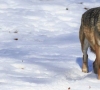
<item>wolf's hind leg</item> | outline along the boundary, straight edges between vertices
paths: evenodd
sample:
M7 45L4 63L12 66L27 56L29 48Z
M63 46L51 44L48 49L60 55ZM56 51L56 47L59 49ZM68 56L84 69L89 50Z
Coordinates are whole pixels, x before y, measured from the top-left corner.
M89 43L87 39L85 37L83 47L83 59L82 72L88 73L87 72L89 71L88 66L88 56L87 52L89 45Z

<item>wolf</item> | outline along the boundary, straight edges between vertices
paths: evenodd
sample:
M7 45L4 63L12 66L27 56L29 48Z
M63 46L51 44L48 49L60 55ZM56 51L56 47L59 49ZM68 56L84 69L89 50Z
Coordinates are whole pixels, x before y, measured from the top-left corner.
M90 9L84 13L83 14L81 19L81 23L79 33L79 38L81 45L81 49L83 54L83 58L82 71L83 72L87 73L89 71L88 62L88 56L87 51L89 47L90 49L96 56L96 58L94 62L93 63L93 67L94 73L96 73L99 80L100 80L100 7L95 7L97 8L92 8Z

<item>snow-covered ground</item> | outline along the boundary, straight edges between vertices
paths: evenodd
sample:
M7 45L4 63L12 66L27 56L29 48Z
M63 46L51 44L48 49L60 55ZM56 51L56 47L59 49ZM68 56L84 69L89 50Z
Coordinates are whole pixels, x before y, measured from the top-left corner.
M81 71L82 61L82 54L79 39L78 37L80 24L81 20L81 16L86 10L86 9L100 6L100 1L98 0L64 0L0 0L0 90L100 90L100 82L97 78L97 75L93 73L93 71L92 64L96 56L89 51L89 73L84 73Z

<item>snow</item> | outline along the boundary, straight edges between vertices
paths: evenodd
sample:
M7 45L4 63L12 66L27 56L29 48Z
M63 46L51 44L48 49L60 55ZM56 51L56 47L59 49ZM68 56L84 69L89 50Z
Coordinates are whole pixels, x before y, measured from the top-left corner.
M97 75L93 73L93 71L92 64L95 59L95 55L89 51L88 50L89 58L89 73L84 73L81 71L82 61L82 55L81 48L79 40L79 31L81 19L82 14L86 11L84 8L90 8L97 7L100 5L100 1L98 0L76 0L41 0L23 0L25 1L19 0L0 0L0 89L3 90L99 90L100 86L99 84L100 82L97 78Z

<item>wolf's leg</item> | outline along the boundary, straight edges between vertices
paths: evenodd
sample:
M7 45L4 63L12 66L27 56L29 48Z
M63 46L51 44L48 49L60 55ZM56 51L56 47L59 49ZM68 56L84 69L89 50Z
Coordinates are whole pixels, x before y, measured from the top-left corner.
M95 74L97 74L98 65L97 64L97 60L95 58L95 61L93 63L93 69Z
M100 79L100 46L98 45L95 46L96 50L96 57L97 65L97 69L98 79Z
M85 37L83 45L83 59L82 72L88 73L87 72L89 71L88 66L88 56L87 52L89 45L89 43L87 39Z

